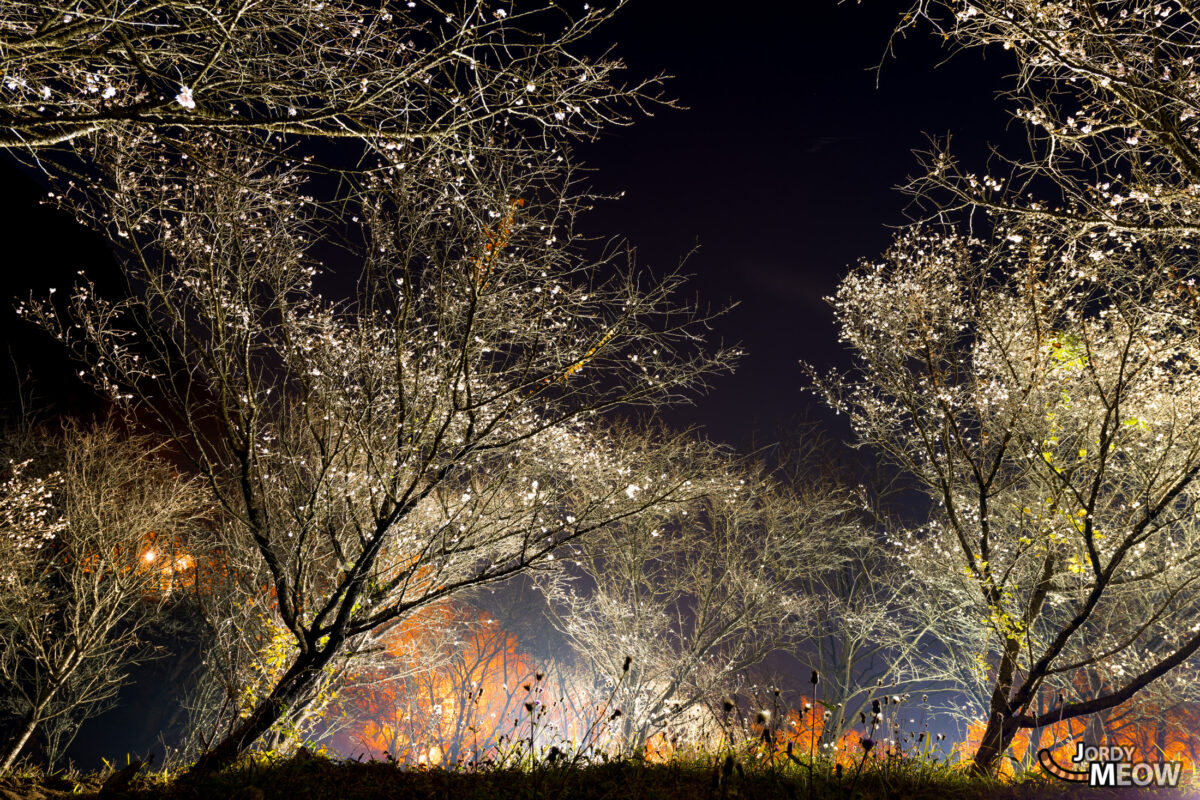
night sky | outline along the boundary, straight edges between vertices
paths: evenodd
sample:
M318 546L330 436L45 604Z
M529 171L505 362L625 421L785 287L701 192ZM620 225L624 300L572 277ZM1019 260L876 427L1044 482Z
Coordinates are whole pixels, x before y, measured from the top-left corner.
M949 55L927 28L896 43L895 56L885 58L889 36L908 2L836 3L832 0L766 4L726 4L719 13L696 13L697 3L671 1L633 4L610 32L635 75L666 71L675 76L669 90L688 111L666 111L589 147L599 188L626 192L625 198L600 210L592 221L597 232L620 232L639 248L640 262L653 268L670 268L697 243L700 249L686 264L701 298L719 306L736 300L740 305L719 323L718 334L749 351L734 376L718 379L708 397L674 415L678 422L705 425L711 436L736 444L770 440L776 428L806 414L824 417L812 397L802 394L801 358L822 367L846 364L825 298L851 263L883 252L892 236L889 227L904 223L910 199L893 188L919 167L912 150L925 148L928 134L953 134L963 156L983 164L987 143L1013 139L1005 107L995 99L1010 66L1001 53Z
M766 442L801 416L830 420L802 390L801 358L823 367L846 364L825 298L850 264L885 250L892 226L904 223L908 199L893 188L918 169L913 150L923 148L927 134L954 134L962 154L980 164L988 141L1013 140L1004 106L995 97L1008 70L1001 53L957 55L948 65L941 41L925 29L896 44L895 57L884 58L890 32L907 4L875 0L862 5L825 0L723 5L711 14L694 1L644 0L632 4L604 34L630 66L630 79L666 72L674 76L666 90L688 110L666 110L578 149L598 190L626 195L597 209L584 223L584 233L599 237L623 237L638 249L640 263L655 271L671 270L694 246L700 249L685 263L702 304L741 304L719 321L714 335L749 351L734 375L720 377L694 407L670 410L664 417L673 424L702 426L711 437L740 446ZM16 320L7 301L56 286L64 291L80 268L103 284L114 275L104 242L38 201L48 189L0 159L1 294L4 299L0 330L10 353L0 352L0 394L11 407L16 373L36 373L35 391L65 412L87 410L87 396L72 379L74 369L50 340ZM847 434L833 425L834 439ZM86 764L92 753L76 753Z
M643 0L624 10L594 46L612 44L630 66L630 79L665 72L674 76L666 90L687 110L665 110L578 148L598 190L625 193L624 199L602 205L584 221L584 232L597 237L622 236L638 248L640 264L663 272L699 245L685 266L701 302L717 306L741 304L718 322L716 336L748 350L735 375L716 379L712 391L692 408L671 410L666 419L678 425L702 425L712 437L739 445L770 440L778 429L805 414L823 416L813 400L802 393L801 358L823 367L845 363L825 297L849 265L885 249L893 226L904 222L908 199L893 188L918 168L912 150L924 147L927 134L953 133L964 155L981 163L986 142L1013 137L1003 105L995 99L1008 66L1000 53L956 55L947 65L940 39L925 29L896 44L894 57L885 57L889 34L907 4L879 0L860 5L823 0L770 4L729 4L710 14L691 1ZM47 189L6 165L0 166L3 294L7 298L69 285L77 269L103 279L107 257L104 244L59 213L37 204ZM22 371L37 365L37 390L71 409L81 405L70 381L71 366L54 358L54 346L14 320L6 307L2 332ZM0 365L5 396L12 397L14 366Z

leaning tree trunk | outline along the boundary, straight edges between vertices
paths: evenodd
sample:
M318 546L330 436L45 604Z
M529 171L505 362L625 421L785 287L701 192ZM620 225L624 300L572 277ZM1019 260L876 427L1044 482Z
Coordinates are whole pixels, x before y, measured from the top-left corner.
M287 714L295 711L311 698L311 689L320 677L321 672L338 648L329 643L322 650L301 654L279 680L274 688L231 733L201 756L187 772L185 778L218 771L232 764Z
M37 726L37 714L31 709L18 726L18 730L5 746L0 764L0 774L10 768L29 740Z
M56 669L52 669L44 684L38 692L27 714L21 719L16 732L8 738L0 755L0 772L10 768L22 751L43 719L47 707L56 696L61 688L73 675L79 663L79 649L72 644L65 657L58 663Z
M1000 760L1011 744L1020 728L1019 723L1011 717L1009 703L1020 645L1019 639L1010 636L1006 641L999 665L989 704L988 722L973 760L973 771L981 775L996 776Z
M9 769L16 760L32 736L41 720L41 716L54 693L44 693L29 710L19 723L16 730L8 739L0 756L0 772Z
M990 716L979 746L973 759L972 770L977 774L995 777L1001 758L1008 749L1020 728L1019 724L1005 713L993 711Z
M820 708L827 709L830 713L829 718L823 721L820 735L815 745L818 755L833 751L848 727L847 723L853 723L854 712L847 706L853 696L852 686L852 658L847 655L841 668L835 674L832 669L828 675L825 693L828 700L817 704L815 686L812 697L813 703L811 725L814 730Z

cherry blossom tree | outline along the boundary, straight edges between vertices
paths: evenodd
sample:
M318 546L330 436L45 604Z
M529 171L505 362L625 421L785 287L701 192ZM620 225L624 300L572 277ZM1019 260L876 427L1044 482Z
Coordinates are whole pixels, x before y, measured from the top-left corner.
M818 746L829 752L881 696L908 695L933 692L951 685L956 675L942 653L949 624L960 608L932 602L921 581L909 569L898 550L862 524L844 530L828 544L819 569L805 579L801 588L816 606L815 621L799 635L805 643L796 656L817 671L819 682L812 693L819 704L815 714L824 716Z
M1190 295L1181 288L1099 277L1137 274L1151 252L1114 250L1098 254L1085 239L1063 243L1059 230L1011 229L991 244L918 228L903 232L880 262L862 264L843 281L833 302L844 340L857 358L851 373L817 381L832 407L849 415L859 441L878 449L924 487L933 508L924 527L899 537L907 565L923 579L931 602L967 609L959 621L978 630L977 669L989 688L985 730L973 764L991 773L1018 731L1113 708L1190 661L1200 649L1196 509L1200 453L1200 344L1190 317ZM1081 699L1070 690L1086 672L1107 676L1097 695ZM1037 703L1043 691L1054 700Z
M959 610L931 603L887 533L904 529L905 521L889 514L898 490L891 466L877 461L869 465L830 456L837 450L817 426L803 422L782 439L774 454L776 479L790 487L841 486L847 493L846 519L836 536L823 538L819 563L802 577L796 588L815 605L815 619L796 634L798 645L792 652L802 665L816 671L817 681L805 694L816 706L810 723L821 717L818 752L829 753L877 699L945 688L950 674L945 663L936 654L945 640L946 624Z
M652 100L658 80L627 87L614 79L622 64L613 58L585 58L573 51L624 3L619 1L603 9L584 5L577 15L554 3L496 3L483 0L392 0L374 4L359 0L275 0L214 5L176 1L106 5L87 0L63 3L33 0L6 4L0 11L0 149L43 165L53 149L80 144L97 135L121 138L150 130L167 139L203 129L219 139L249 131L276 137L268 148L280 155L279 141L348 140L372 150L459 150L482 125L590 136L601 125L629 121L622 108L632 99Z
M695 502L623 521L575 544L561 557L559 571L539 573L555 623L580 658L613 694L611 703L622 715L614 730L617 746L628 755L642 754L652 736L675 727L700 707L717 706L734 681L771 652L801 638L816 622L818 601L802 592L802 581L833 565L834 544L853 529L855 498L849 489L827 482L786 490L762 473L740 468L715 449L695 485L704 492Z
M249 146L212 147L207 133L165 157L155 133L99 145L91 155L107 176L105 188L81 200L79 212L121 244L131 295L111 303L81 280L62 319L48 303L30 303L23 310L75 350L99 388L154 419L208 484L228 522L229 550L252 554L248 584L266 590L260 601L287 636L280 669L236 726L197 763L198 771L221 767L308 707L329 668L385 627L464 590L512 576L548 559L564 543L689 494L690 446L625 451L605 429L604 411L681 399L729 362L732 351L702 349L705 313L672 300L680 277L653 280L615 264L586 262L571 244L573 216L590 200L577 194L562 149L508 150L498 122L491 148L454 158L396 161L370 178L354 221L363 238L353 266L323 273L313 254L321 219L303 190L305 173ZM331 296L319 290L323 279L336 288Z
M154 421L209 485L225 517L217 522L235 564L236 607L262 613L273 661L236 723L197 763L198 771L219 767L304 716L350 655L371 648L378 633L461 591L517 574L546 559L561 543L688 494L686 446L622 453L604 428L606 411L690 397L710 371L727 367L733 351L700 348L706 313L673 300L680 276L652 279L606 254L598 264L580 257L573 221L594 200L581 189L568 146L657 97L657 79L625 86L615 81L620 62L573 52L613 10L464 3L272 2L206 9L183 4L107 9L20 6L0 12L5 101L0 102L0 147L43 164L64 152L60 200L115 244L129 283L129 298L113 301L82 279L63 318L50 303L30 302L22 310L73 348L100 389ZM245 663L231 657L229 675L245 675Z
M988 48L1014 60L1016 73L1009 99L1030 136L1027 154L1000 152L984 172L960 163L947 143L936 144L926 161L927 172L909 187L937 210L976 208L1057 224L1065 235L1085 236L1095 244L1153 238L1162 246L1170 244L1190 248L1200 225L1200 88L1196 60L1200 39L1200 17L1189 4L1136 0L919 0L905 17L900 33L922 21L929 22L956 49Z
M0 769L11 767L38 729L64 719L72 724L104 707L124 682L126 670L144 651L141 635L177 587L189 580L195 562L181 544L203 506L200 484L181 477L163 461L161 450L143 437L131 436L109 425L91 429L70 425L54 436L37 431L5 437L5 450L25 453L25 461L10 462L9 474L0 489L0 674L9 724L0 751Z

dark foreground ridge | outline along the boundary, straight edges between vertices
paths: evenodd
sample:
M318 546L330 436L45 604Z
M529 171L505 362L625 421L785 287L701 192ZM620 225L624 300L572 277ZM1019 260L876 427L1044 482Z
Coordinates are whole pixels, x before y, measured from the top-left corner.
M0 780L0 800L64 800L68 798L97 798L101 800L190 800L216 798L235 800L545 800L732 800L736 799L839 800L959 800L1108 800L1112 798L1155 798L1161 800L1200 798L1196 789L1101 790L1042 780L1005 784L972 779L953 771L932 772L880 768L863 771L855 783L849 771L841 776L818 772L810 789L806 767L761 764L750 767L718 762L676 762L665 764L623 761L583 765L545 765L532 769L475 769L407 768L384 762L335 761L302 753L273 763L252 763L195 781L172 780L160 774L133 777L122 770L106 776L64 777L7 777Z

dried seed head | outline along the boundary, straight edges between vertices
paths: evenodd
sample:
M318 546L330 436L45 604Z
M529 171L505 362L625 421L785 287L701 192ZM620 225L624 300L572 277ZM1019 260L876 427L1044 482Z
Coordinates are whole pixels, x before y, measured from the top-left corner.
M811 673L810 680L811 685L817 685L819 682L819 675L818 671L814 669Z

